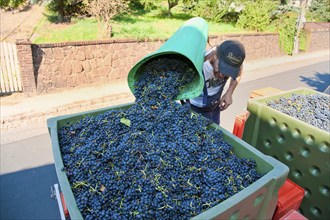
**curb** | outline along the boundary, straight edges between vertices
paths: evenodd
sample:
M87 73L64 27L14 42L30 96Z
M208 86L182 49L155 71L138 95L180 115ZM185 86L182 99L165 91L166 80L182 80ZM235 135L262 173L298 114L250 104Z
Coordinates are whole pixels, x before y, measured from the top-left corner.
M55 108L46 110L41 112L23 113L2 118L1 119L1 124L0 129L10 129L28 126L33 125L46 123L46 120L51 117L54 117L64 115L77 113L106 107L116 105L132 102L136 99L131 93L124 93L122 94L118 94L114 96L107 96L98 98L91 100L87 100L75 102L67 105L62 105Z

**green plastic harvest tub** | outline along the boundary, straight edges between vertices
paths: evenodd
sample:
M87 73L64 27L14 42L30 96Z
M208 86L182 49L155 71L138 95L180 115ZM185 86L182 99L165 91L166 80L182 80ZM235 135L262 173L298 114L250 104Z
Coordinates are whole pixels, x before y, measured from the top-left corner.
M234 153L240 158L244 157L253 158L257 164L257 171L265 175L245 189L212 208L197 216L193 219L211 219L215 218L228 219L271 219L277 203L277 194L279 189L284 183L288 174L289 170L287 166L273 158L265 155L232 134L215 124L209 129L220 129L223 131L225 140L233 146ZM70 122L76 122L84 117L84 115L97 115L103 113L108 110L129 108L133 103L128 104L80 113L69 115L56 117L48 119L47 123L51 140L53 153L58 180L68 208L71 219L82 219L82 215L79 211L66 174L63 169L64 167L59 145L58 132L60 128Z
M176 99L181 100L193 98L198 96L202 93L204 85L204 77L202 71L207 40L208 38L208 24L202 17L194 17L185 22L158 50L144 57L133 66L128 75L128 85L133 94L135 93L134 83L141 77L141 73L144 72L145 65L149 62L155 59L162 58L169 58L179 60L189 65L189 68L195 71L195 74L191 82L181 88Z
M247 109L250 113L245 125L242 139L265 154L272 156L285 164L291 169L288 178L305 189L305 195L300 208L303 215L310 219L330 219L330 134L327 132L295 118L285 114L266 105L269 100L275 100L284 97L288 98L293 94L299 94L303 95L314 94L327 95L308 88L299 88L279 93L275 95L267 96L251 99L248 102Z

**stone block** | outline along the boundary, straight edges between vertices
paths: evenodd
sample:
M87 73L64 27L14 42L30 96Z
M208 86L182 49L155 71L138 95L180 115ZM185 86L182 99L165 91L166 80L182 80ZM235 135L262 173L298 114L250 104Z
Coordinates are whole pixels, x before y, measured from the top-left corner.
M99 64L96 59L93 59L89 61L90 65L94 71L96 69L99 67Z
M71 64L67 62L63 62L61 67L60 70L61 73L59 74L64 75L71 75L72 71L72 69Z
M53 51L52 57L56 60L63 60L65 56L64 55L63 50L62 52L61 48L55 48Z
M82 62L74 61L72 63L72 73L81 73L83 71L83 67L81 63Z
M71 75L69 76L68 76L66 81L67 83L67 87L73 87L77 86L77 76L75 75Z
M93 59L94 57L92 50L92 46L88 46L85 53L86 59L87 60Z
M63 80L63 77L59 76L60 77L55 77L53 81L54 81L54 87L57 88L63 88L67 87L67 82L64 78Z
M88 84L89 82L89 81L85 73L81 73L77 74L77 84L80 85Z
M83 51L83 47L81 50L79 50L76 56L76 60L82 61L86 60L86 54L84 50Z
M90 72L90 71L92 68L89 62L87 61L83 62L82 61L83 71L86 73Z

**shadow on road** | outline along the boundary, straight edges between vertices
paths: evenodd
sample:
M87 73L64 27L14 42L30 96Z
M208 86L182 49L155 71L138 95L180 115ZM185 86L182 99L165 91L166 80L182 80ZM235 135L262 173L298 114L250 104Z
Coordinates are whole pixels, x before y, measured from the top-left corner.
M52 164L2 175L0 176L1 196L0 203L1 201L1 215L0 219L45 219L49 220L54 219L60 219L60 216L56 200L51 198L51 186L58 182L54 164Z
M323 73L317 72L313 75L315 76L308 77L300 76L302 82L304 82L315 90L319 91L320 92L324 92L325 89L329 86L330 82L330 73Z

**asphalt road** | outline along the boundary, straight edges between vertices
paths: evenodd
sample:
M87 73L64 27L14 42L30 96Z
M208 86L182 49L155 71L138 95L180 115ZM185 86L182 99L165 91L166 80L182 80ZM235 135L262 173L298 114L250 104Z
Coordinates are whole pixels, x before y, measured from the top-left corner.
M1 204L1 214L0 219L4 220L9 219L60 219L56 201L50 197L50 187L54 184L58 182L55 170L51 149L50 138L48 134L43 134L38 136L2 145L1 148L1 168L7 172L2 172L0 176ZM279 73L259 79L241 83L237 88L234 95L234 103L229 109L222 113L221 120L221 126L232 132L235 116L241 114L246 106L248 98L253 90L267 87L271 87L283 90L290 90L299 87L304 87L323 92L329 84L330 80L330 75L329 60L311 65Z

